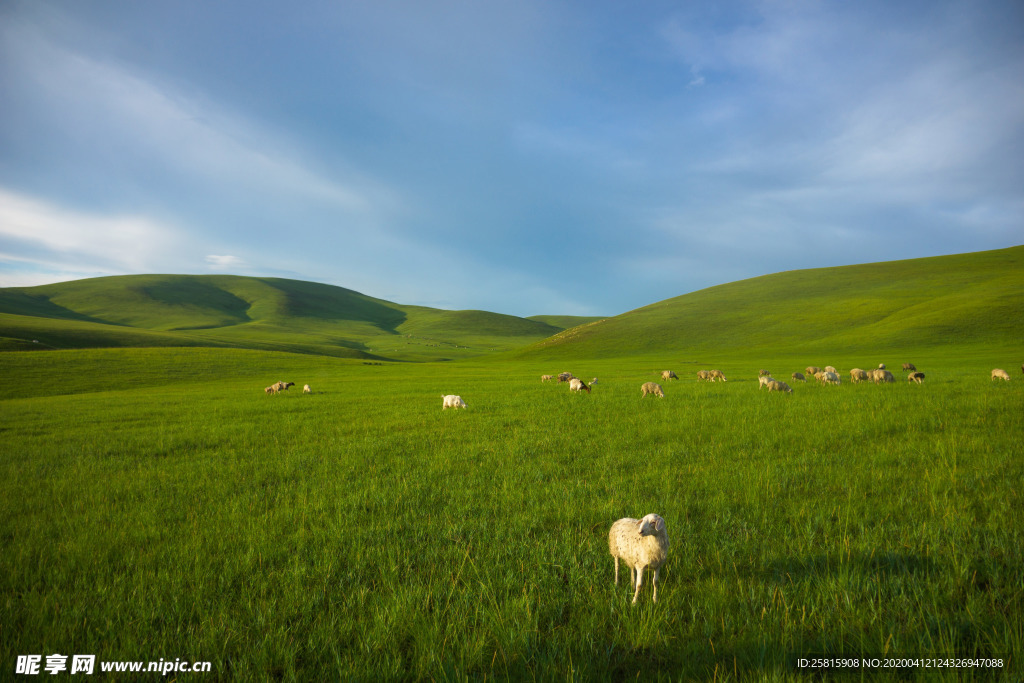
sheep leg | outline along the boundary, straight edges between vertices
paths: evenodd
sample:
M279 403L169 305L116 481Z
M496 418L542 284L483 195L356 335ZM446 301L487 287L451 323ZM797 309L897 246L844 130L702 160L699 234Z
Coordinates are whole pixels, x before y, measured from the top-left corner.
M619 576L619 557L613 557L614 561L615 569L615 585L618 586Z
M641 588L642 582L643 568L638 566L636 569L636 584L635 591L632 603L636 604Z
M653 602L657 602L657 591L659 575L660 571L660 567L654 568L653 577Z

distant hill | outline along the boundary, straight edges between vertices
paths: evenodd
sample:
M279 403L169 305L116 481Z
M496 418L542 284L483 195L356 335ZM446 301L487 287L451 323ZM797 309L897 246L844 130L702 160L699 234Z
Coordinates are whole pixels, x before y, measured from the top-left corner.
M1024 355L1024 246L995 251L778 273L708 288L607 318L547 315L524 318L481 311L449 311L394 303L335 286L287 279L213 275L143 275L96 278L28 288L0 288L0 349L205 346L281 351L363 359L421 361L464 358L498 353L501 357L539 360L720 353L847 353L943 347L1017 349Z
M511 353L514 357L544 359L605 358L673 353L732 353L748 351L854 353L882 349L918 349L942 346L1016 348L1024 355L1024 245L1007 249L947 256L778 273L708 288L565 331Z
M336 286L287 279L213 275L136 275L95 278L34 287L0 289L0 349L147 346L213 346L275 350L375 359L430 360L465 357L515 348L550 336L564 329L546 322L481 311L452 311L397 304Z

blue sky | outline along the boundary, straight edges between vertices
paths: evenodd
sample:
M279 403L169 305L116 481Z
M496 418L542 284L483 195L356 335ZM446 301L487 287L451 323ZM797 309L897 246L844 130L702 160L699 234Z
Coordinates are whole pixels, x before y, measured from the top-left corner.
M1024 244L1024 6L1018 0L946 2L672 2L448 1L169 2L4 0L0 13L0 287L130 273L222 273L286 277L335 284L401 303L508 313L611 315L709 286L778 271L985 250Z

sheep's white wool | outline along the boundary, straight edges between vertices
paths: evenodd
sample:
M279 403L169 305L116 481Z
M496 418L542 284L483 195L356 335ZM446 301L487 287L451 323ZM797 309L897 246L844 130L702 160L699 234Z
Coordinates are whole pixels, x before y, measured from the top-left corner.
M659 515L651 513L641 519L625 518L617 520L612 526L609 532L609 550L614 560L615 568L615 584L618 585L619 563L620 558L630 569L631 587L635 587L633 603L637 602L642 583L643 571L648 567L653 570L654 599L656 603L658 582L661 567L667 558L669 543L664 521Z
M456 409L461 408L467 408L466 404L460 396L456 395L443 395L443 404L442 408L443 410L449 407L452 407Z

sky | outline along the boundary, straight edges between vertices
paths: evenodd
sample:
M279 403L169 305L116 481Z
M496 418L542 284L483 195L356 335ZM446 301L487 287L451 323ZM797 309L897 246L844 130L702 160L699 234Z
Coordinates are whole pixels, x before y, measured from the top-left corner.
M27 286L98 276L143 273L230 274L290 278L338 285L397 303L513 314L613 315L706 287L775 272L995 249L1024 244L1024 4L1018 0L828 1L382 0L261 1L0 0L0 287Z

